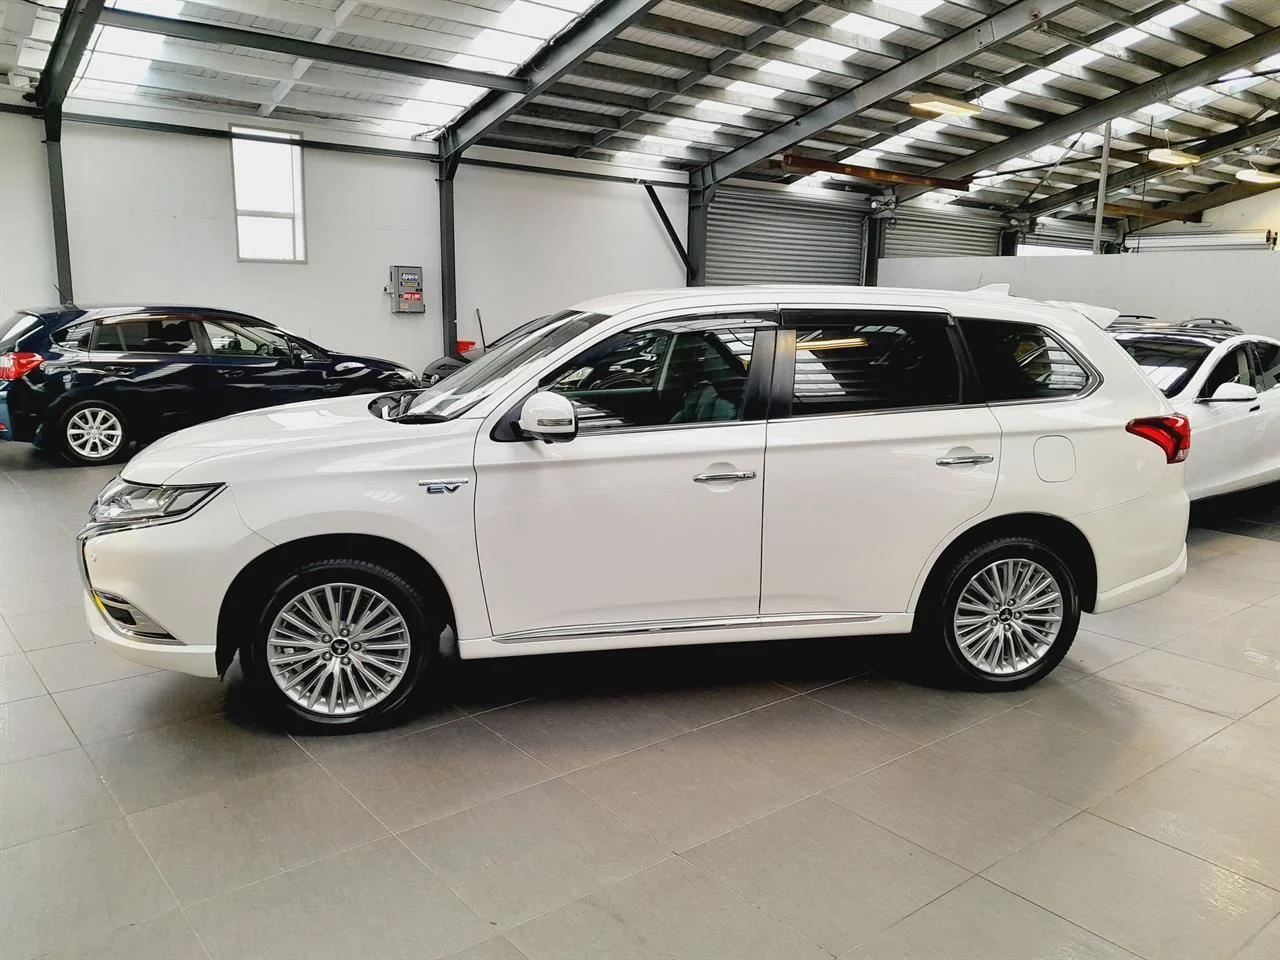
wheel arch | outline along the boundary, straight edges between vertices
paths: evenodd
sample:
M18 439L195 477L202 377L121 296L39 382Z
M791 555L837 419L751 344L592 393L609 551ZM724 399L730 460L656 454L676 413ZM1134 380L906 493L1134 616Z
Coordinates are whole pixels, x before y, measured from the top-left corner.
M448 624L453 625L455 620L451 599L442 579L429 562L414 550L394 540L369 534L327 534L300 538L277 545L255 558L240 571L227 590L220 607L217 627L216 666L219 676L224 675L238 651L244 631L250 627L256 600L266 600L261 595L274 587L275 578L282 573L305 562L327 558L354 559L386 564L413 583L419 584L439 597L444 604Z
M921 603L936 590L936 585L954 559L980 543L1003 536L1019 536L1033 538L1059 553L1075 580L1082 610L1091 613L1097 600L1097 567L1093 548L1084 533L1069 521L1051 514L1025 512L1004 515L986 519L960 532L937 554L919 585L914 598L913 609L918 610Z

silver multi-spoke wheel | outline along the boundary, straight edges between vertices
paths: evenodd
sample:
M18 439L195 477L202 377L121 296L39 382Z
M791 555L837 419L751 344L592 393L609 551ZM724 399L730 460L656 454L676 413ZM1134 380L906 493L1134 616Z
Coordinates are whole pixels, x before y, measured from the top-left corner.
M1020 673L1041 661L1057 639L1063 621L1064 603L1062 590L1057 580L1045 567L1028 559L1003 559L986 565L972 577L959 596L953 619L955 636L960 652L971 665L989 675L1003 676Z
M108 459L118 451L124 439L124 428L118 416L107 408L91 406L78 410L68 419L66 427L66 440L69 447L82 458L92 460Z
M266 653L270 675L284 694L307 711L328 716L349 716L367 711L388 698L404 680L410 661L410 635L405 619L393 603L374 589L350 583L332 583L307 589L286 603L277 615L267 636Z

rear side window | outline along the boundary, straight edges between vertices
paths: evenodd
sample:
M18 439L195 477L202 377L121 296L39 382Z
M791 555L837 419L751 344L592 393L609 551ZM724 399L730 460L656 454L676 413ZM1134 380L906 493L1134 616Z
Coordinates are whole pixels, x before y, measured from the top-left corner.
M1035 325L1006 321L963 319L959 323L975 366L984 399L991 402L1062 398L1082 393L1090 384L1093 375L1048 331Z
M1211 351L1209 347L1200 344L1149 337L1120 337L1118 342L1166 397L1173 397L1184 389Z
M52 342L67 350L74 349L85 350L89 349L96 321L89 320L71 324L53 332L51 336Z
M845 311L808 311L787 316L788 324L796 328L795 364L791 416L804 416L958 404L960 391L960 371L944 317L935 315L882 315Z
M100 325L94 344L94 351L165 354L193 354L197 352L192 322L185 318L152 317L152 318L115 322L105 322Z

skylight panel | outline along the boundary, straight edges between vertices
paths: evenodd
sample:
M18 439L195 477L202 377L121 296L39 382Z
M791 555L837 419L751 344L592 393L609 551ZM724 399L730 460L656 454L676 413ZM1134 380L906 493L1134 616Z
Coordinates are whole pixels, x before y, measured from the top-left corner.
M471 42L469 52L474 56L516 64L521 64L543 47L543 41L533 38L506 33L492 29L485 29Z
M873 164L882 158L883 154L882 150L874 148L864 148L847 154L840 158L841 162L864 165Z
M761 67L762 70L802 80L807 80L818 74L818 70L796 64L775 60L770 60Z
M783 92L780 88L772 87L741 80L736 80L728 85L728 89L741 93L772 99L778 98Z
M856 51L852 48L820 39L809 38L797 45L797 49L803 52L835 60L842 61L853 55Z
M750 108L735 104L707 99L705 99L697 102L696 106L702 109L718 111L735 114L739 116L745 115L749 112Z
M433 103L416 100L409 100L399 107L396 119L403 121L430 126L444 126L456 118L461 111L460 106L444 103Z
M443 104L452 104L458 106L469 106L485 94L483 89L463 84L435 79L423 81L417 93L412 99Z
M653 134L649 134L640 138L642 142L647 142L665 146L672 146L684 148L692 146L692 141L679 138Z
M921 16L935 9L943 4L946 0L879 0L881 5L895 8L899 10Z
M1180 5L1163 12L1151 18L1150 22L1169 27L1175 26L1192 18L1196 15L1196 11L1184 5Z
M1139 41L1145 39L1148 35L1139 29L1133 28L1128 28L1106 38L1106 42L1127 49Z
M1060 75L1052 70L1044 69L1038 69L1025 77L1024 80L1030 83L1045 84L1055 80L1060 79Z
M667 127L674 128L673 133L709 134L714 133L720 129L719 124L688 118L678 117L667 121Z
M1091 49L1080 49L1062 58L1061 62L1079 66L1083 66L1093 62L1101 58L1102 54Z
M832 26L838 30L858 34L876 39L882 38L897 29L894 25L856 13L851 13L836 21ZM899 6L899 9L905 9L911 12L917 12L907 7Z
M497 28L545 40L552 38L567 26L575 17L574 12L521 0L516 0L498 17Z

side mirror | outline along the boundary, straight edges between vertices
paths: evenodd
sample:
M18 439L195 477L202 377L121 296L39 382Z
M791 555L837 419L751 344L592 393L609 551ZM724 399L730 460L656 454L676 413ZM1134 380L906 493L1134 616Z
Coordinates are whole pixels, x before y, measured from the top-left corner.
M525 401L518 422L519 429L529 438L549 443L573 441L577 433L576 413L570 400L559 394L542 391L534 394Z
M1235 402L1240 403L1257 401L1258 393L1254 387L1234 382L1229 382L1221 385L1215 390L1211 397L1202 398L1202 402Z

